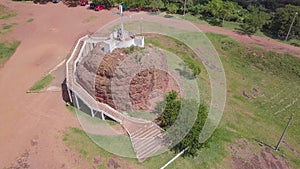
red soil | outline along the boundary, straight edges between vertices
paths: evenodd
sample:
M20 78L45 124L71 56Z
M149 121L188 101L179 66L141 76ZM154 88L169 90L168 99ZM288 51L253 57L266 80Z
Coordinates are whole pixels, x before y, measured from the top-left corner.
M106 11L96 12L87 10L83 7L69 8L61 3L57 4L49 3L45 5L34 4L31 2L13 2L9 0L0 0L0 3L17 12L17 16L8 20L0 20L0 26L4 23L19 23L11 33L0 37L7 40L16 39L22 41L16 52L0 71L0 92L2 97L0 99L0 111L1 115L0 122L0 168L8 167L15 161L17 157L24 153L26 149L31 150L27 159L31 168L59 168L63 166L66 168L74 168L77 164L64 154L65 146L61 138L62 132L65 128L79 125L75 117L66 109L60 93L27 94L26 92L31 86L56 65L66 58L78 38L82 35L94 32L100 27L115 17L110 11ZM35 138L38 142L34 152L30 142ZM97 16L97 18L88 23L83 21L92 16ZM30 23L25 22L31 18L35 19Z

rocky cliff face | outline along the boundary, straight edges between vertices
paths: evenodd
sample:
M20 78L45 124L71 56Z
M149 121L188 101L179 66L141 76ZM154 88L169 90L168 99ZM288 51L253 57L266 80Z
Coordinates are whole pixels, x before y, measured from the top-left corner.
M104 57L101 61L97 70L95 84L95 95L97 100L99 101L107 104L114 108L116 108L116 106L113 100L113 93L111 88L111 84L112 80L115 75L115 71L117 67L127 56L127 55L122 54L122 50L121 49L117 49L112 53L104 56Z
M105 54L103 53L100 45L97 45L94 50L90 52L87 56L84 57L79 61L76 74L77 78L77 82L88 92L93 96L95 95L95 83L96 73L98 69L100 63L102 59Z
M157 91L161 94L162 93L167 89L169 79L168 74L168 73L161 70L153 69L143 70L142 72L137 74L131 81L130 86L130 96L134 111L135 110L146 110L150 109L151 106L149 100L151 98L150 95L152 92ZM152 97L156 97L154 96L152 95Z
M78 83L87 91L99 101L107 104L114 108L121 110L149 110L154 108L156 103L163 100L163 94L168 91L174 90L179 91L179 88L173 78L168 74L168 70L166 53L158 48L150 46L142 50L136 50L116 49L113 53L109 54L103 53L101 45L97 45L95 49L90 52L79 61L76 74Z
M172 89L168 86L175 86L170 84L170 78L167 72L167 61L165 57L154 57L160 54L156 50L147 48L141 51L136 51L130 54L125 54L124 49L119 49L108 55L104 56L99 66L97 71L95 87L96 97L98 101L103 102L119 110L149 110L153 106L150 99L159 101L163 98L163 93ZM159 96L161 99L156 99Z

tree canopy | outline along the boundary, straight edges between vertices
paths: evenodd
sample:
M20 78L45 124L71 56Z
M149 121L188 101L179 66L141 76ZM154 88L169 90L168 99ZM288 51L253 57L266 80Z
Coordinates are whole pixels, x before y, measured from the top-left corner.
M183 14L184 8L186 12L200 19L203 19L212 25L223 26L226 21L239 22L242 31L248 34L253 34L259 30L274 38L284 39L288 32L294 17L296 18L290 33L290 38L295 39L300 38L300 19L299 15L300 11L300 0L122 0L93 0L93 2L106 5L108 8L116 4L126 4L127 7L136 9L140 7L149 8L155 11L159 10L168 12L174 14ZM68 6L75 6L79 4L79 0L63 0ZM296 11L299 14L295 17ZM186 3L186 7L185 9L184 7Z
M299 16L300 12L300 8L299 6L287 5L285 7L279 8L276 11L271 21L270 25L266 27L272 35L280 37L285 37L292 23L293 19L295 19L293 25L292 30L291 28L290 38L299 38L300 36L300 18ZM298 16L297 14L298 12Z
M164 101L164 103L159 105L165 105L161 115L157 120L162 128L168 131L169 134L166 139L171 142L174 142L184 134L186 134L182 140L172 148L175 152L179 152L188 147L188 150L182 155L187 156L193 156L197 155L198 150L206 144L200 143L200 133L207 117L208 112L206 107L203 103L198 107L195 107L199 105L194 101L190 100L186 100L179 98L177 92L173 91L166 94ZM193 116L189 110L199 110L196 112L196 116ZM186 131L188 124L192 124L192 128L187 132ZM178 126L171 130L171 126ZM185 114L180 116L180 112ZM183 108L187 111L182 111Z
M271 18L270 14L267 13L260 8L255 8L254 6L250 6L249 9L249 13L245 18L244 23L241 24L242 31L247 34L253 34L257 32L258 30L262 29L265 24L268 23L269 19Z

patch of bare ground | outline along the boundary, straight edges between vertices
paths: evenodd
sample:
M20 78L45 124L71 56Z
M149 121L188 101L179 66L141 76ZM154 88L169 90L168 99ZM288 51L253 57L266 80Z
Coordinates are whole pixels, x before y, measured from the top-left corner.
M139 169L141 168L131 163L127 163L129 162L125 160L125 159L117 157L112 157L108 159L106 165L107 168L112 169L120 169L124 168L129 169Z
M274 154L273 150L271 148L267 147L263 147L260 149L255 148L253 144L246 139L241 139L236 141L236 143L232 144L229 145L229 149L231 156L231 168L236 169L242 169L240 168L247 169L288 169L290 168L286 160L282 157Z
M5 5L8 9L17 12L17 17L9 18L9 22L18 24L13 31L0 37L1 39L6 40L16 39L22 42L14 54L0 70L0 91L1 95L6 97L0 97L0 112L1 116L0 121L0 168L9 167L19 167L28 163L31 168L59 168L63 166L66 168L76 168L78 164L74 164L64 152L65 146L62 140L60 131L70 127L79 127L78 121L66 108L61 93L47 93L29 94L25 92L36 82L59 63L67 56L79 37L95 31L102 26L117 17L111 14L111 11L101 11L96 19L92 22L86 23L81 23L84 19L94 15L94 12L81 7L73 8L69 8L61 3L57 4L49 3L45 5L34 4L33 2L26 2L22 3L9 0L0 0L1 4ZM38 137L38 145L33 149L30 142L34 137ZM33 18L35 22L27 23L28 18Z

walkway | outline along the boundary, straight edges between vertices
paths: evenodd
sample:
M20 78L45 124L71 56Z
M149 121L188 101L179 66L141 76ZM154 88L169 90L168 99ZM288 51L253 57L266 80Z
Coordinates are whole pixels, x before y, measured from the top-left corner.
M69 97L74 104L79 108L79 99L87 105L90 109L91 116L95 117L96 113L101 113L102 118L104 119L104 115L118 122L122 125L129 135L135 152L136 152L136 156L140 162L142 162L153 155L164 147L163 142L162 135L165 131L162 129L152 121L148 121L141 119L134 118L127 115L123 114L112 108L106 104L96 101L94 97L89 94L81 85L77 83L75 75L76 70L78 62L85 52L91 52L97 43L101 42L103 39L99 38L98 40L94 38L89 38L89 36L85 36L78 41L73 52L71 56L68 60L66 64L66 81L68 88Z

